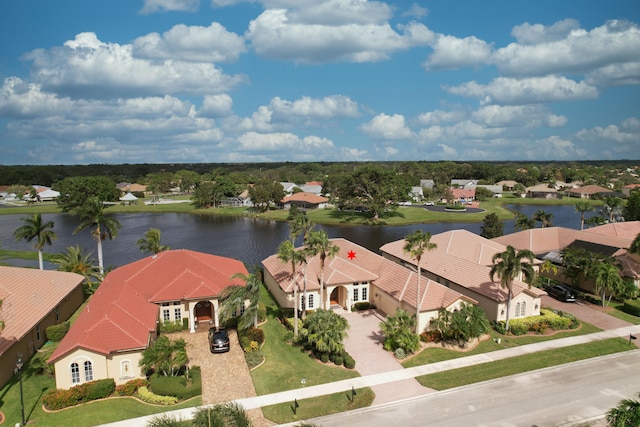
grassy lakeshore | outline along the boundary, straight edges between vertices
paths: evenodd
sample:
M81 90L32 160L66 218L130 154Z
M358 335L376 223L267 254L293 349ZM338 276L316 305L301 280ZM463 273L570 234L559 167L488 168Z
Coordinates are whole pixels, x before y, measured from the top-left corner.
M356 212L346 212L331 208L307 211L311 221L317 224L336 225L404 225L422 223L449 222L481 222L488 213L496 213L501 220L511 220L515 215L504 205L513 204L532 204L545 206L566 205L572 205L584 199L566 197L560 200L530 199L516 197L508 193L502 198L490 199L479 203L483 211L478 213L435 212L424 209L419 205L415 206L401 206L391 216L382 218L374 222L367 214ZM203 209L198 209L190 203L177 203L148 205L144 204L145 199L141 199L136 205L124 205L118 204L108 207L107 213L185 213L203 215L246 216L270 220L285 221L289 213L285 210L272 210L262 213L258 213L242 207L227 207ZM0 215L7 214L57 213L62 213L55 203L41 203L41 204L6 207L0 209ZM171 197L175 200L189 200L188 196ZM587 201L595 206L602 205L601 201Z

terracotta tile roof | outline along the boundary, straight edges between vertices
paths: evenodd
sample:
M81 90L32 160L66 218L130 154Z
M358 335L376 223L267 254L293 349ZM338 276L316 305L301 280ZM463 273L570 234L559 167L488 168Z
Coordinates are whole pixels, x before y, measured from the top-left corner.
M492 239L493 241L505 245L510 245L518 249L527 249L537 254L561 250L570 245L576 241L583 241L596 244L620 248L620 250L613 255L620 255L626 251L622 248L628 248L633 238L614 237L610 235L597 233L589 230L582 231L561 227L545 227L526 230Z
M248 274L245 265L238 260L181 249L165 251L121 267L109 273L49 360L54 361L77 348L83 348L103 354L108 354L118 351L138 349L146 347L150 334L156 330L156 322L158 318L158 302L213 298L219 296L222 290L232 284L243 285L242 280L230 278L237 273Z
M325 270L324 275L325 285L333 286L341 284L351 284L357 282L369 282L399 301L404 301L410 306L415 308L416 296L416 273L365 248L345 239L331 239L332 243L341 249L335 258L325 260ZM460 298L464 299L469 302L475 303L475 301L424 277L421 281L422 299L421 311L432 310L442 307L448 307ZM265 268L278 282L282 290L288 293L293 291L293 283L291 279L291 263L284 263L278 259L276 254L265 259L262 263ZM318 290L320 286L321 274L319 255L308 260L307 271L307 290ZM303 267L296 267L296 281L299 291L303 289L304 278ZM356 256L349 257L350 253Z
M431 241L439 246L435 249L424 253L421 263L421 268L450 281L496 301L507 301L507 291L501 287L498 282L491 282L489 274L491 266L490 261L494 254L506 250L505 246L497 245L493 242L465 230L456 230L432 236ZM405 240L403 239L382 246L381 251L414 266L416 262L409 255L404 253ZM514 296L524 292L536 296L545 295L544 291L528 285L519 280L515 280L512 286Z
M5 323L5 328L0 335L0 354L4 353L15 341L19 340L49 313L66 297L83 282L84 278L78 274L48 270L40 270L25 268L0 266L0 298L3 302L2 309L2 318Z
M566 191L567 193L576 194L586 194L591 195L601 193L612 193L613 191L607 188L596 185L587 185L585 186L576 188L572 188Z
M295 201L296 202L304 202L312 204L317 204L329 202L327 198L313 193L305 192L299 192L290 195L283 198L281 202L284 203Z
M627 221L625 222L619 222L611 223L587 229L584 230L585 232L617 237L630 240L629 245L640 232L640 221Z
M475 188L471 189L459 188L455 188L451 190L453 197L456 198L470 198L475 197L476 192Z

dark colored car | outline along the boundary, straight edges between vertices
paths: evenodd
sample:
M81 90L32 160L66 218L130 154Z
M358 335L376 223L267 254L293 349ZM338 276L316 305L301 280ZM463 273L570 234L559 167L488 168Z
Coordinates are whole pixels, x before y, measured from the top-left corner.
M211 353L217 353L228 352L230 349L230 342L228 334L225 328L217 328L213 327L209 329L208 336L209 343Z
M554 298L560 301L567 302L576 302L576 296L575 291L571 288L565 285L553 285L546 289L547 293Z

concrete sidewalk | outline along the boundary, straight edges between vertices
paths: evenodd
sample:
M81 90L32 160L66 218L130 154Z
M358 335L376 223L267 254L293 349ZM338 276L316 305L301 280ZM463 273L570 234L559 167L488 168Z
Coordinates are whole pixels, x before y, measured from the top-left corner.
M627 338L632 334L636 335L640 334L640 324L591 334L541 342L482 354L475 355L409 368L374 374L341 381L265 395L235 400L247 410L281 403L299 401L318 396L348 391L354 388L373 387L403 380L414 379L415 377L509 358L522 355L597 341L616 337ZM147 416L108 424L104 426L115 427L136 426L143 427L155 416ZM195 407L182 410L172 411L166 413L182 419L190 419Z

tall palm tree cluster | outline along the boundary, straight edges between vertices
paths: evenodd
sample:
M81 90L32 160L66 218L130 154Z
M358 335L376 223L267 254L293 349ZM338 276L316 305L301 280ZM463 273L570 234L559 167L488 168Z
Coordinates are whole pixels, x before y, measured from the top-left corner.
M319 305L322 310L325 306L324 295L324 272L326 260L335 257L340 249L332 243L325 232L313 229L314 225L304 213L296 211L290 215L289 222L290 229L289 240L285 240L279 245L277 253L278 258L285 263L291 263L291 273L290 278L294 295L294 337L298 338L299 320L299 312L301 311L303 321L306 315L307 289L307 269L308 263L314 256L319 256L321 272L319 293L320 297ZM299 286L299 279L298 266L303 267L302 285L303 289L302 307L300 307L300 300L298 296ZM296 249L295 244L299 237L302 237L303 247Z
M85 283L90 287L103 279L105 274L102 246L102 240L116 238L121 225L118 220L105 214L105 205L97 197L91 197L82 205L73 209L72 212L79 217L81 222L74 231L75 234L85 229L90 228L93 237L97 244L98 263L92 257L92 252L87 253L81 249L79 245L68 247L67 252L52 256L51 261L58 266L58 271L73 272L79 274L85 278ZM13 232L16 240L35 241L34 247L38 252L39 269L44 270L44 249L46 245L51 245L57 238L53 221L44 221L40 212L21 219L24 224ZM152 227L137 243L142 251L156 254L170 248L161 244L161 231Z

